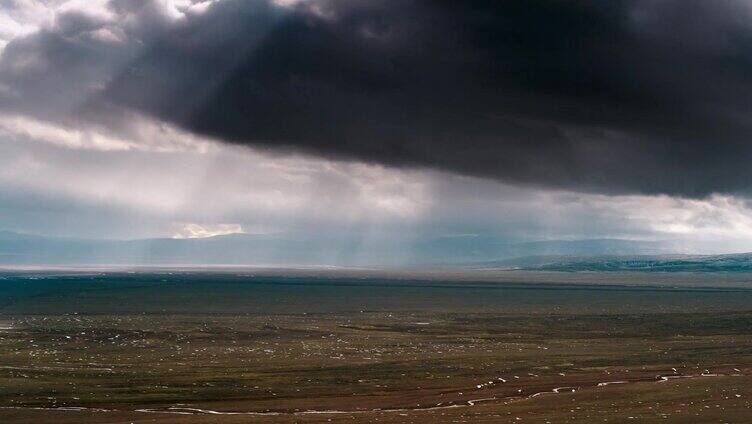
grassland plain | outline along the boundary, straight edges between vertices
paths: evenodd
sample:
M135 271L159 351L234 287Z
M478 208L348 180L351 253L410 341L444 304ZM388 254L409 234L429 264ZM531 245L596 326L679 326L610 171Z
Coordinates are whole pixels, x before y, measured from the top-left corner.
M747 290L699 289L569 287L565 290L536 289L536 284L499 289L473 284L429 284L416 288L393 280L333 286L329 279L280 280L286 284L240 276L165 274L93 274L68 276L29 273L6 275L1 288L6 300L0 316L0 421L7 423L86 423L403 422L752 422L752 311L744 310L752 296ZM218 284L218 291L207 292L209 285ZM421 298L406 301L407 293ZM213 306L197 308L204 300Z

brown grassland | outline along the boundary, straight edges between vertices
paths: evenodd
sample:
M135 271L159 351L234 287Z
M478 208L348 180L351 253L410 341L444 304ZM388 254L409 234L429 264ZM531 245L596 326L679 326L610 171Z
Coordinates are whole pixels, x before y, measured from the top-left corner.
M521 422L525 423L600 422L752 422L752 312L689 312L618 314L521 314L430 312L363 312L324 314L243 314L13 315L0 318L0 423L84 423L407 422Z

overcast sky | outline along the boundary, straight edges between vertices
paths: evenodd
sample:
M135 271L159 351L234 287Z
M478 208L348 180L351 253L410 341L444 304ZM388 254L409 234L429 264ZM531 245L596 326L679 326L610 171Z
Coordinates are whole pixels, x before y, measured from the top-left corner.
M601 238L706 240L711 251L722 241L728 250L752 249L752 7L749 0L477 1L407 0L142 0L0 0L0 229L41 234L103 238L194 237L234 232L357 235L361 237L423 237L486 233L515 240Z

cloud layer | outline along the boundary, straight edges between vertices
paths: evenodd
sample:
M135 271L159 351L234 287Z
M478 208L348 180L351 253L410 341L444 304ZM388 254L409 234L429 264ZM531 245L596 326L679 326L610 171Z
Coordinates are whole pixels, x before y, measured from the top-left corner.
M752 96L752 7L748 1L644 0L587 1L297 0L71 0L16 0L0 4L0 227L53 234L115 237L192 236L229 232L288 232L316 236L407 239L420 237L492 234L513 239L577 238L590 237L748 239L752 234L752 213L746 200L752 193L750 100Z
M545 0L460 2L435 0L375 1L303 0L299 1L233 0L198 2L113 0L108 2L66 2L30 24L19 6L8 11L9 28L0 68L0 107L48 119L77 120L127 131L128 123L118 119L122 107L178 125L186 130L232 143L399 166L426 167L517 183L588 192L664 194L699 197L716 192L749 194L752 175L748 163L752 155L750 112L752 59L752 8L747 1L660 0L572 1Z
M606 193L658 193L694 197L715 193L749 193L752 180L750 99L752 95L752 6L743 0L717 2L674 0L561 1L547 0L457 2L434 0L379 1L314 0L285 3L225 0L168 25L153 23L141 33L157 32L88 105L99 111L106 105L126 106L198 133L229 142L393 165L427 167L543 187Z

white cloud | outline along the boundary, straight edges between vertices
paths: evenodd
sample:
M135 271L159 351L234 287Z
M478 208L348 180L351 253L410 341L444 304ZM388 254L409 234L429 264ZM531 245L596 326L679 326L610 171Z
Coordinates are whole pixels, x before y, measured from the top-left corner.
M40 142L71 149L98 150L103 151L138 150L159 152L192 150L202 152L210 148L214 144L206 139L202 139L180 130L171 125L159 122L131 113L126 121L128 126L122 130L123 134L119 134L110 128L94 126L75 122L68 126L23 115L0 113L0 135L10 139L19 139L32 142ZM122 112L128 114L127 110Z
M657 234L709 238L721 238L752 239L752 212L744 200L728 195L714 195L704 199L685 199L666 196L625 196L611 197L599 196L596 203L600 210L615 217L622 216L636 226L650 229Z
M109 6L109 0L67 0L54 9L55 14L58 15L69 13L78 13L92 18L99 21L106 22L114 20L117 17Z
M280 7L292 7L297 5L306 1L307 0L272 0L272 3Z
M50 25L53 20L55 15L54 6L47 2L32 0L14 0L16 1L6 2L0 8L0 39L6 43L16 37L28 35L36 31L40 28L46 25Z
M416 220L423 214L427 205L427 177L415 172L397 171L366 164L336 162L293 156L280 157L253 151L247 148L223 145L197 139L169 149L176 141L165 141L144 145L140 141L130 140L126 143L81 142L83 135L76 131L67 132L56 127L22 125L24 132L0 134L0 185L33 193L61 196L86 205L115 207L160 217L164 222L238 222L278 227L303 226L314 222L339 225L375 224L392 220Z
M20 115L0 115L0 134L10 138L20 137L37 142L42 142L74 149L115 150L128 150L138 145L128 140L119 139L96 131L88 131L75 128L68 128L52 123Z
M209 224L187 223L175 223L173 226L174 230L172 237L180 239L189 238L204 238L222 235L237 234L244 234L243 227L239 224Z

